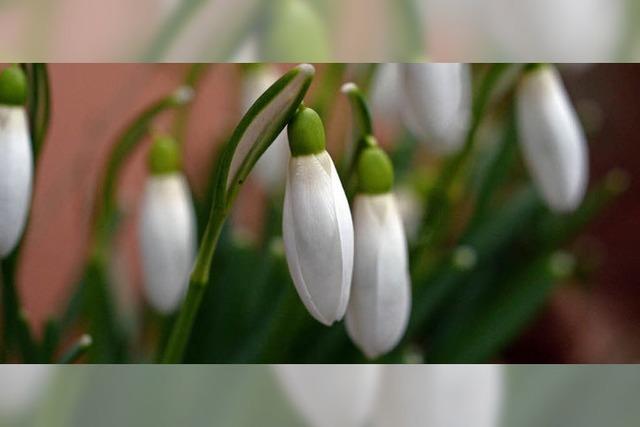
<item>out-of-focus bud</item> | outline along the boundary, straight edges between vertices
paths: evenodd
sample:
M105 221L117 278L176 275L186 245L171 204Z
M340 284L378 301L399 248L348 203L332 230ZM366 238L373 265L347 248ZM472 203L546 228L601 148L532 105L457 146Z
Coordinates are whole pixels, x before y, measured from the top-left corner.
M353 224L346 196L333 162L325 148L325 136L322 121L315 111L302 107L288 125L288 135L291 151L285 194L283 216L283 234L289 270L299 295L311 315L323 324L330 325L344 316L350 292L353 266Z
M151 174L147 181L143 198L140 226L140 236L142 256L142 265L145 293L151 305L161 313L170 313L178 306L184 294L195 256L196 235L195 228L195 215L187 182L180 170L179 147L172 138L157 138L152 147L149 158Z
M31 201L33 173L33 156L29 131L27 115L23 105L26 99L27 89L26 77L18 66L11 66L0 72L0 258L6 257L17 245L23 233L27 219Z
M517 94L517 115L519 135L526 163L535 184L550 209L559 212L573 211L581 202L586 190L588 179L588 155L586 139L580 123L556 69L547 65L540 65L526 71L518 87Z
M373 405L378 388L380 365L360 364L358 365L274 365L275 372L287 396L311 427L362 427L369 418L373 409Z
M372 425L376 427L394 426L399 427L498 427L500 418L503 398L503 368L499 365L385 365L378 396L376 402Z
M10 420L19 417L29 411L44 392L51 376L51 368L47 365L0 365L0 420Z
M400 216L392 190L393 180L393 168L387 155L378 146L372 146L363 150L358 160L358 177L359 191L355 198L353 210L355 243L354 270L351 294L346 319L347 330L351 338L369 358L374 358L391 350L403 336L408 322L410 310L410 283L408 265L407 243Z
M403 64L404 104L400 112L405 116L407 126L433 150L438 153L445 154L450 154L461 148L465 141L465 137L470 125L471 111L471 87L470 72L468 64L452 63L414 63L412 64Z
M261 185L272 193L277 192L283 185L285 181L287 166L289 155L288 143L285 130L283 130L258 161L255 166L254 173ZM255 69L249 70L244 83L242 94L242 104L243 112L248 111L251 106L280 76L273 67L260 65Z

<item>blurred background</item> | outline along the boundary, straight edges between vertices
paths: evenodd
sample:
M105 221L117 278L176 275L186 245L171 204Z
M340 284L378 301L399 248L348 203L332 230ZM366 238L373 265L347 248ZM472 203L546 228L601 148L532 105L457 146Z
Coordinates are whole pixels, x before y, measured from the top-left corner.
M340 402L335 401L333 385L341 383L335 373L345 376L344 367L333 365L304 366L291 372L296 379L305 380L305 370L324 379L311 406L322 410L312 415L300 406L301 399L292 399L276 374L289 367L274 368L268 365L180 366L5 366L0 371L0 424L9 427L108 426L125 425L148 426L171 426L175 425L237 427L261 425L267 427L309 427L330 426L330 419L343 420L342 427L356 427L365 425L340 416ZM553 427L634 427L640 420L636 392L640 384L640 374L635 366L485 366L481 365L450 367L445 366L406 365L402 366L380 366L379 380L360 391L373 397L364 418L371 427L416 427L426 425L438 427L473 425L484 427L530 427L543 425ZM407 400L400 410L392 399L384 399L396 379L421 378L422 383L406 381L392 390L406 396ZM492 383L491 370L500 375L500 385L496 388ZM463 380L455 375L455 369L464 369L467 375ZM497 392L496 399L486 396ZM359 396L348 396L356 402Z
M524 60L534 62L578 62L633 61L640 59L640 41L637 22L640 17L640 6L636 0L524 0L516 5L508 0L487 0L480 3L472 0L139 0L134 3L124 0L113 0L108 3L82 0L1 0L0 5L0 57L7 61L251 61L413 61L424 57L438 61L483 62Z
M636 218L640 217L638 132L640 109L635 95L640 92L640 65L566 65L560 68L572 99L586 127L590 142L591 183L597 182L615 167L627 171L630 187L566 248L577 254L578 273L554 288L544 305L493 360L508 363L560 363L637 362L640 358L640 289L637 285L640 272L635 245L639 237ZM52 105L51 129L38 166L33 209L17 274L18 287L30 325L41 335L45 321L62 313L74 293L86 261L92 209L106 157L118 133L149 103L174 90L183 80L190 66L186 64L55 64L50 66ZM184 166L196 200L205 198L217 148L225 141L242 115L242 90L246 66L211 63L201 77L186 126ZM124 216L115 238L110 270L117 319L126 329L138 331L151 321L143 303L136 228L140 198L146 174L146 143L136 150L120 175L118 199ZM271 197L268 189L251 179L243 188L231 221L232 236L239 248L236 259L220 259L221 267L232 261L246 264L229 264L231 270L242 270L260 260L241 251L254 245L267 220L263 208ZM324 116L330 153L336 158L342 150L349 133L349 106L337 91L328 97L331 107ZM383 144L392 147L403 133L374 107L375 130ZM437 158L421 149L412 163L428 176L432 165L437 166ZM214 342L221 339L209 326L223 321L215 316L203 318L199 335ZM248 310L238 295L212 294L223 314L227 303ZM241 292L250 293L256 282L246 276L223 276ZM310 89L310 98L319 96L318 87L334 66L318 65L318 76ZM161 133L171 130L169 117L162 116L154 125L153 132ZM212 359L194 357L194 361L225 361L242 355L222 352ZM146 329L131 338L140 342L154 340L157 333ZM290 290L287 273L275 289ZM295 323L297 316L308 317L293 310L288 320ZM253 331L255 319L244 326ZM241 331L237 337L223 339L245 339ZM286 70L287 65L277 65L275 69ZM207 343L198 350L207 352Z

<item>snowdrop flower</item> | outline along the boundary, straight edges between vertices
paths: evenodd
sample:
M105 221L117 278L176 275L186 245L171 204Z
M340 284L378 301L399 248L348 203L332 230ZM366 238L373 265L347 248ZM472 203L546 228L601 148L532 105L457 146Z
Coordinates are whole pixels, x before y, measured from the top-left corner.
M437 153L450 154L461 148L465 141L465 137L470 125L471 111L471 91L470 72L468 64L452 63L413 63L403 65L403 77L405 106L401 111L410 130L423 139L428 146Z
M12 252L18 243L23 232L27 220L31 199L32 190L33 158L27 115L23 105L26 99L27 88L26 77L20 68L12 65L0 74L0 258L4 258Z
M195 215L187 182L180 170L179 148L174 140L165 137L157 139L152 146L149 157L151 174L147 181L144 192L140 226L140 236L142 255L142 265L145 294L151 305L161 313L171 313L181 301L188 282L189 275L195 256Z
M20 416L26 413L38 399L42 395L51 375L51 368L47 365L0 365L0 419L7 418L12 419Z
M357 166L359 190L355 198L353 210L355 242L354 271L351 294L346 317L346 325L349 336L368 357L374 358L391 350L403 336L407 325L410 309L410 283L408 265L407 243L403 228L402 221L392 190L393 180L393 166L384 151L372 143L360 153Z
M254 171L259 181L264 187L272 193L281 187L285 180L288 159L289 155L288 144L284 129L256 163ZM259 65L258 69L250 71L244 84L242 95L242 105L245 114L253 104L280 76L273 67Z
M550 209L557 212L566 212L574 210L581 202L585 193L588 179L588 158L586 138L556 69L551 66L537 66L524 74L517 91L517 116L520 139L526 163L534 182Z
M379 383L380 365L364 364L357 365L273 365L275 373L287 396L311 427L362 427L371 414Z
M502 365L385 365L372 419L374 427L396 426L401 427L468 427L497 427L502 408L504 382Z
M291 152L286 182L283 217L283 235L288 266L299 296L312 316L325 325L330 325L343 317L346 309L350 290L353 265L353 227L348 202L333 162L325 148L325 136L322 121L315 111L302 106L288 125L288 135Z

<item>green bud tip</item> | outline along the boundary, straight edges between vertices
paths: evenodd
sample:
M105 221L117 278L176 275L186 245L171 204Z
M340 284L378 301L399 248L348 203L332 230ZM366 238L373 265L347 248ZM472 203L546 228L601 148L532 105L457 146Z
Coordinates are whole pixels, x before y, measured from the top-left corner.
M153 175L159 175L172 173L181 170L181 157L180 148L175 139L167 136L162 136L160 137L156 137L150 150L149 155L149 169Z
M293 157L308 155L317 154L325 150L325 136L324 127L321 118L313 109L301 106L288 124L287 131L291 153Z
M382 194L390 192L393 186L394 175L392 163L385 152L375 144L368 146L362 150L358 158L357 169L359 192L367 194Z
M20 67L16 65L12 65L3 70L0 74L0 104L15 106L20 106L25 104L27 97L28 84L26 75Z

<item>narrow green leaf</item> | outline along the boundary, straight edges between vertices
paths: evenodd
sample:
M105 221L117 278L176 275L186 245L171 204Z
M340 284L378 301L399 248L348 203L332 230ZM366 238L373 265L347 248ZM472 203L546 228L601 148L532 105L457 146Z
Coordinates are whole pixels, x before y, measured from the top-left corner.
M284 128L291 118L302 101L312 81L315 71L311 65L303 64L292 69L278 80L262 95L255 102L246 113L235 130L223 154L222 173L226 187L225 205L229 206L233 201L239 189L257 161Z

